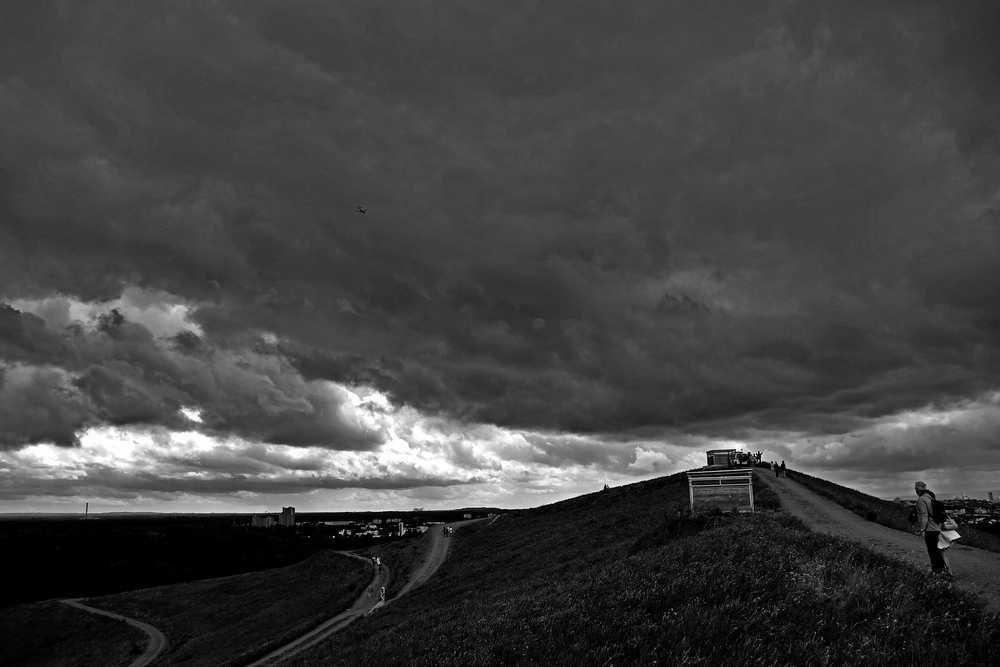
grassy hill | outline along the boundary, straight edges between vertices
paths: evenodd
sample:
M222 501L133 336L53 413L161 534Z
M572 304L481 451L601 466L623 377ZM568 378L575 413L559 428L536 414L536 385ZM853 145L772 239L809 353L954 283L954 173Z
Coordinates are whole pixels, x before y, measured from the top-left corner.
M810 531L787 515L765 511L752 516L686 516L687 486L682 474L584 496L541 508L507 514L491 526L476 524L461 530L442 570L423 588L284 663L290 667L329 665L810 665L1000 665L1000 621L985 613L978 598L946 587L907 564L881 556L860 545ZM761 492L758 502L773 506L773 499Z

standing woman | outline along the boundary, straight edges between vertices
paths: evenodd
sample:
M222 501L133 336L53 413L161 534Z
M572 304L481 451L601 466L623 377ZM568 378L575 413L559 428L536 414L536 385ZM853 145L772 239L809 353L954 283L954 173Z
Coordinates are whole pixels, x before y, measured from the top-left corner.
M930 559L932 573L936 574L940 573L949 574L949 569L938 546L941 528L938 523L934 521L932 501L936 498L923 481L916 481L914 487L918 498L916 503L917 517L916 527L925 541L925 545Z

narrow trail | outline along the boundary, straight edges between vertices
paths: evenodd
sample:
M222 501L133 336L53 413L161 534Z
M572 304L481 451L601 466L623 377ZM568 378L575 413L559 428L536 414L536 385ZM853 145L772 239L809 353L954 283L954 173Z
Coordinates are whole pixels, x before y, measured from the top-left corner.
M305 634L246 666L247 667L258 667L275 664L319 642L358 619L375 611L394 601L414 588L427 581L440 567L446 558L454 537L445 537L444 532L444 525L430 527L426 534L430 542L426 559L423 563L413 574L397 595L385 601L380 600L377 592L370 598L365 594L360 597L351 608L332 618ZM380 577L377 573L371 585L374 590L378 591L380 586L387 586L389 581L389 569L383 564L384 580L379 581ZM475 519L446 524L456 529L463 525L483 519ZM370 559L348 552L341 552L346 555L365 560Z
M129 667L148 667L167 647L167 639L160 630L149 624L119 614L98 609L81 603L79 598L74 599L64 599L60 602L87 612L103 615L118 620L123 620L130 625L142 630L151 638L143 654L130 664Z
M444 532L444 525L432 526L427 532L431 537L431 542L425 562L416 570L402 589L390 602L395 600L407 593L412 589L426 582L440 567L446 558L454 537L445 537ZM456 529L464 525L477 521L481 521L484 519L472 519L448 524L447 525Z
M391 576L389 568L383 563L380 572L375 572L369 587L374 591L370 597L367 591L360 596L350 608L331 618L304 634L249 664L245 667L259 667L266 664L273 664L317 643L334 632L346 626L358 618L368 614L375 608L383 606L384 602L380 600L380 587L388 586ZM371 562L369 558L348 552L340 552L344 555Z
M919 536L892 529L865 519L832 501L817 494L788 478L775 478L770 473L755 471L757 478L768 485L778 494L784 509L814 530L835 535L864 544L881 553L908 561L925 571L929 569L929 558L923 541ZM966 546L958 541L947 552L954 576L955 583L959 588L982 595L990 611L1000 614L1000 554Z

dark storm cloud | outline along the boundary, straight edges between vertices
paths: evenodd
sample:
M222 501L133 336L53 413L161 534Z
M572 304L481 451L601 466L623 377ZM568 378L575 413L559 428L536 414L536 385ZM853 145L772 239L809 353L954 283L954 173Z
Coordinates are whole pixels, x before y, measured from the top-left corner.
M245 346L231 350L211 349L192 332L182 332L169 340L157 340L144 325L128 321L117 309L98 317L93 327L78 322L60 331L54 330L41 318L3 304L0 308L0 343L8 360L33 362L0 367L0 443L9 447L50 440L63 445L77 444L76 431L90 425L161 425L180 430L194 428L223 436L234 435L266 442L302 446L313 445L342 450L368 450L380 443L384 435L343 411L349 397L325 383L306 382L279 356ZM201 411L202 424L193 424L181 414L181 407Z
M0 366L0 449L15 448L34 442L53 442L59 445L72 446L79 443L77 433L83 428L98 423L91 407L69 384L69 378L58 370Z
M507 426L598 433L667 427L704 433L777 428L804 433L845 433L879 417L988 391L1000 381L997 111L1000 107L993 9L971 3L717 5L713 3L540 4L399 6L395 3L111 4L5 5L0 27L0 281L8 298L68 294L87 300L115 298L127 284L150 286L191 301L205 337L176 336L171 352L127 322L117 339L109 329L84 345L0 312L4 359L15 364L54 364L76 373L65 397L22 379L53 402L53 433L27 422L9 442L72 441L71 431L91 422L177 424L177 408L189 400L205 407L205 429L292 444L350 440L314 379L371 384L397 400L432 413ZM228 355L254 330L279 334L280 353L255 356L253 372L241 375ZM538 446L545 460L599 461L601 453ZM340 447L371 448L375 436Z

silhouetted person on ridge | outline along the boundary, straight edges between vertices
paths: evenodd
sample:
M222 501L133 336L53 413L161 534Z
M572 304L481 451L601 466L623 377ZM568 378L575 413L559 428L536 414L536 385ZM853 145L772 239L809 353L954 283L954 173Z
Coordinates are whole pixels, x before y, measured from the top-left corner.
M786 477L786 466L784 461L782 461L779 467L780 475L780 477Z

